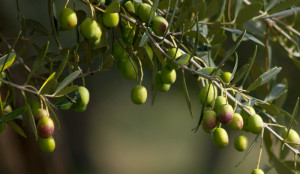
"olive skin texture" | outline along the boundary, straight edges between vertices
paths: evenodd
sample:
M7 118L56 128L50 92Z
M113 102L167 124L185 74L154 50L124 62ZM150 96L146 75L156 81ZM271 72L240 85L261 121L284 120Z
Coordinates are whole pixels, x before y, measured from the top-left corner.
M166 66L162 68L161 71L161 78L163 82L163 83L170 84L174 83L176 80L176 71L173 69L171 69Z
M90 18L86 18L82 23L80 26L80 31L83 37L89 40L95 41L99 39L101 37L102 33L101 28L100 28L98 23L94 20Z
M299 135L295 130L291 129L290 130L288 135L287 137L288 129L285 129L285 130L282 135L282 138L286 139L287 142L298 143L300 143L300 139ZM297 148L298 145L296 144L289 144L295 148Z
M127 1L125 4L126 8L134 13L135 13L135 9L134 5L131 1Z
M162 92L166 92L169 91L171 85L169 84L167 84L163 83L162 79L161 78L161 71L158 71L155 77L155 80L154 85L157 90Z
M118 25L119 21L119 13L104 13L102 17L104 26L109 27L116 27Z
M241 130L243 128L244 122L242 116L238 113L234 113L232 121L229 123L229 127L233 130Z
M252 115L254 116L249 117L248 122L248 127L249 131L255 134L257 134L261 133L261 132L263 128L263 121L261 117L257 114Z
M123 60L127 59L128 55L127 57L127 53L126 50L121 46L125 44L124 41L121 40L117 41L117 39L114 43L112 52L114 57L114 58L119 59L123 59Z
M68 8L64 8L61 12L59 17L60 27L64 30L69 30L75 28L77 25L77 16L76 14L72 9Z
M48 117L49 116L47 111L44 109L36 109L36 111L34 111L34 115L35 123L38 124L39 120L44 117Z
M170 48L167 52L167 53L171 58L175 60L181 56L182 54L182 53L179 49L175 48ZM166 61L168 67L171 69L178 69L179 66L173 62L171 60L167 59L167 63Z
M218 96L215 100L214 107L215 108L213 108L215 112L218 112L218 110L220 107L221 106L227 103L227 99L223 96Z
M133 103L138 104L142 104L146 102L147 96L147 90L144 86L138 85L134 87L131 92L131 99Z
M255 114L256 114L256 113L253 107L249 106L245 106L245 108L249 110L251 114L250 116L244 109L241 109L241 113L240 114L243 118L245 120L249 118L251 116Z
M147 23L148 23L150 18L151 12L151 8L152 8L149 4L145 3L140 3L142 4L138 5L137 10L137 14L139 18L140 18L142 22Z
M53 137L51 136L47 138L39 138L39 144L42 151L49 153L54 151L55 147L55 141Z
M220 106L220 108L218 109L217 116L218 122L219 120L222 124L226 124L232 121L234 113L232 106L228 104L227 104Z
M123 70L122 74L125 79L130 80L135 79L137 76L138 71L138 67L136 63L134 62L136 61L131 61L128 57L124 62L123 66Z
M38 134L39 136L43 138L47 138L51 136L52 136L52 135L54 131L54 123L52 119L48 117L45 117L41 118L38 122L37 128Z
M88 89L82 86L80 86L75 93L77 97L76 102L77 103L72 106L72 109L77 112L82 112L86 110L87 105L89 102L90 95Z
M223 148L228 145L229 141L228 135L225 129L221 128L218 128L214 129L214 130L212 134L213 143L214 143L216 147L221 148Z
M260 169L255 169L250 173L253 174L264 174L264 171Z
M203 105L204 105L206 101L206 105L211 106L214 102L218 94L217 88L213 85L211 84L207 84L205 87L201 88L199 96L200 103Z
M211 110L208 110L204 112L202 123L204 129L205 128L207 130L211 130L215 128L217 125L217 119L216 114L215 112Z
M230 72L225 72L221 73L221 79L224 81L222 82L229 83L230 81L230 79L232 75Z
M164 18L160 16L155 16L154 18L153 16L152 22L152 26L151 26L154 33L159 36L163 36L166 32L168 27L168 23L165 18Z
M248 146L248 138L246 136L242 135L241 135L237 137L236 138L234 144L236 150L240 151L241 152L246 150Z
M133 43L133 39L134 39L135 32L133 28L130 26L128 25L122 28L122 37L124 42L129 43ZM130 2L129 0L128 2Z

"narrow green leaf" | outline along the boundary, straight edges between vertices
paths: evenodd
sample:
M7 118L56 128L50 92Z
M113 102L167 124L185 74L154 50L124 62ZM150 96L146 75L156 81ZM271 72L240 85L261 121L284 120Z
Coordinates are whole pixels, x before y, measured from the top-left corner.
M275 6L275 5L280 3L280 0L270 0L270 1L266 6L265 4L266 8L265 6L265 11L268 11Z
M169 31L172 25L173 21L176 11L178 3L179 0L176 0L175 6L174 6L172 14L170 19L168 23L169 23L168 26L167 30L165 31L167 31L164 36L163 38L165 38ZM153 14L154 16L154 13Z
M239 37L235 44L228 50L218 66L217 69L221 68L225 62L235 51L242 41L242 38L243 40L245 33L246 35L246 29Z
M151 9L151 15L148 22L148 24L149 26L152 20L155 15L155 13L157 9L159 4L159 0L154 0L154 2Z
M68 86L60 91L53 96L58 97L60 97L68 94L76 90L77 90L78 86L79 85L71 85L73 86Z
M221 8L222 9L218 12L220 12L219 15L218 20L221 21L224 13L226 4L227 4L226 1L227 0L222 0L223 2Z
M240 10L239 14L236 19L236 23L241 24L245 23L245 22L249 21L254 17L258 15L260 10L262 9L262 4L257 2L253 2L253 3L247 6L246 6Z
M196 6L195 11L199 12L198 13L198 19L201 20L205 18L206 10L206 5L205 0L200 0L200 3L199 1L197 8Z
M284 16L294 13L298 13L296 12L300 11L300 7L296 7L298 8L294 8L287 10L272 14L272 15L265 16L258 19L273 18L283 16Z
M265 46L264 43L263 43L252 35L250 34L246 33L244 37L262 46ZM220 27L223 29L232 33L239 34L239 35L243 33L243 31L237 29L233 29L225 27Z
M274 163L274 167L278 173L283 174L293 174L293 172L282 162L278 159L274 153L273 154L272 159L274 160L272 160Z
M54 119L57 125L58 129L60 129L61 128L60 123L57 116L53 110L51 106L48 101L45 100L47 106L51 114L51 115Z
M289 124L288 129L288 131L286 137L283 138L287 138L289 134L290 130L292 127L293 123L295 119L296 114L297 114L299 103L299 98L298 96L297 101L294 108L292 115L292 117Z
M187 105L191 116L193 119L193 116L191 104L189 94L186 83L185 74L183 69L182 68L182 73L183 81L182 81L184 92Z
M231 81L234 77L237 69L238 63L238 55L235 51L235 65L233 70L231 74L232 74L230 79L230 83Z
M246 73L247 69L248 71L249 65L250 64L246 64L244 65L237 71L235 75L231 81L232 84L236 84L237 83L241 80L242 80L242 79Z
M120 3L117 1L115 1L111 3L104 11L104 13L119 13L120 11Z
M274 100L278 98L285 93L287 93L287 90L285 84L280 83L273 87L268 95L264 100L266 101L270 101Z
M256 57L257 49L257 44L254 51L254 52L252 56L252 58L251 56L249 62L250 60L250 62L247 70L242 83L241 86L242 87L245 82L247 78L254 63Z
M57 81L59 77L63 71L68 60L69 56L69 50L67 50L67 53L63 61L61 61L61 63L59 67L57 72L58 72L55 77Z
M81 70L76 70L78 71L75 71L66 77L59 85L53 95L55 95L63 89L68 85L74 80L78 77L81 72Z
M139 44L139 47L141 47L145 46L149 39L149 38L146 32L143 34L143 35Z
M26 107L22 107L17 109L16 109L12 111L12 112L5 115L5 121L10 121L15 119L20 116L22 116L20 115L27 111L27 108ZM2 122L2 118L0 121L1 122Z
M3 55L5 56L0 57L0 71L3 67L3 71L12 65L15 59L16 55L15 53L10 53L9 55L7 54ZM4 64L4 68L3 66Z
M236 0L235 10L234 17L234 21L235 21L239 13L241 6L242 8L243 0Z
M48 49L50 42L48 41L43 47L37 58L35 60L33 64L33 66L30 73L27 78L26 84L28 83L34 73L37 71L45 57L48 50Z
M26 31L29 29L30 34L37 33L37 35L42 36L49 36L49 34L46 27L44 26L39 22L35 20L29 19L25 19Z
M257 134L255 138L248 149L245 153L243 157L242 156L242 160L234 167L238 167L246 158L254 146L257 142L258 138L260 134Z
M19 125L12 121L7 122L7 124L17 133L22 136L22 137L27 138L26 134L25 133L23 130Z
M51 74L43 84L39 90L40 93L43 89L48 83L50 81L55 77L56 72L55 72Z
M276 13L284 10L291 7L300 1L298 0L288 0L284 1L280 3L270 10L269 13L270 14Z
M24 98L25 103L27 110L29 119L34 133L36 140L37 142L38 138L38 135L36 125L32 111L29 103L31 101L28 101L28 100L25 93L23 91L22 94Z
M281 67L277 68L279 67L275 67L270 70L264 73L252 83L249 86L247 90L250 91L254 90L255 89L260 86L265 84L271 80L276 78L277 74L281 71L282 68Z

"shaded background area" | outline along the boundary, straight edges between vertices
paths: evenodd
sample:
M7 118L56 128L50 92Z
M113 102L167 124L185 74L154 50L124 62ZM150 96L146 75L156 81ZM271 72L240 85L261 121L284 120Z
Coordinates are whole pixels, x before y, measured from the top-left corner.
M57 111L61 124L61 130L55 129L56 150L50 154L45 154L39 149L29 125L27 127L28 139L21 138L8 128L4 133L0 134L0 173L70 173L81 174L85 173L98 174L164 174L168 173L179 174L191 174L198 173L209 174L232 173L249 173L256 166L259 150L259 142L254 148L249 156L238 168L233 167L241 160L244 153L237 152L233 145L234 138L241 133L228 130L230 141L229 145L223 149L218 149L213 145L209 134L204 133L201 128L196 134L192 130L197 124L201 106L197 98L199 89L193 76L186 72L194 116L194 118L191 117L187 108L181 83L182 79L179 71L177 82L173 85L168 93L157 93L155 104L151 107L151 72L146 70L144 84L148 90L148 100L145 105L138 106L133 104L130 99L131 88L136 85L137 81L127 81L114 69L86 77L86 84L91 93L90 103L86 112L82 113L75 113L71 111ZM277 80L281 81L283 77L287 77L289 84L289 94L284 108L291 112L297 97L300 93L297 87L299 83L297 75L299 71L278 46L274 45L273 53L274 59L273 64L284 67ZM17 18L16 1L0 1L0 33L7 38L14 38L20 29ZM26 18L38 20L50 30L46 1L32 1L20 2L20 10ZM248 41L242 43L238 50L240 59L239 65L245 64L255 45ZM61 32L59 37L64 47L71 47L75 40L74 31ZM263 51L260 47L257 59L258 63L263 63ZM267 155L263 153L261 165L268 163ZM64 2L59 2L57 6L57 12L62 8ZM49 38L34 41L42 45ZM247 134L249 138L249 145L253 140L255 135ZM56 46L52 38L49 39L53 50ZM29 47L28 57L35 54ZM22 82L24 77L20 76L15 82ZM10 73L23 73L19 69ZM234 62L229 62L228 71ZM274 173L273 169L270 173Z

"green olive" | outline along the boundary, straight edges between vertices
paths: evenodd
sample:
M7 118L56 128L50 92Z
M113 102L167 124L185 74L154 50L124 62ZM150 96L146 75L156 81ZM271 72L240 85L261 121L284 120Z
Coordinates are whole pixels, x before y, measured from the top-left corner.
M90 18L86 18L82 23L80 27L80 31L83 36L84 37L89 40L95 41L99 39L101 37L102 33L101 28L100 28L98 23L94 20Z
M75 93L77 97L76 102L77 103L72 106L72 109L77 112L82 112L86 110L87 105L89 102L90 95L88 89L83 86L80 86Z
M137 10L137 15L138 15L142 22L147 23L148 23L148 22L150 18L151 12L151 8L152 8L149 4L145 3L140 3L142 4L138 5Z
M163 36L166 32L168 27L168 23L165 18L164 18L160 16L155 16L152 21L152 29L155 34L159 36Z
M264 171L260 169L255 169L250 173L253 174L264 174Z
M69 30L75 28L77 25L77 16L76 14L72 9L68 8L64 8L61 12L59 17L60 27L64 30Z
M224 72L222 73L221 74L221 78L225 83L229 83L232 75L231 72Z
M167 84L171 84L175 82L176 80L176 71L174 69L170 69L170 68L166 66L162 68L161 71L161 78L163 82L163 83Z
M300 144L298 143L300 143L300 139L299 135L295 130L291 129L290 130L288 135L287 137L288 129L285 129L284 133L282 135L283 138L286 139L287 142L296 143ZM298 145L296 144L292 144L290 145L296 148Z
M122 28L122 37L124 42L128 43L132 43L134 38L135 32L135 31L131 26L127 25L126 26Z
M179 49L175 48L170 48L167 52L167 53L171 58L175 60L179 58L182 54L182 53ZM167 60L167 66L171 69L178 69L179 67L179 65L175 64L175 63L168 59Z
M206 105L211 106L214 102L217 97L218 93L217 89L213 84L209 84L205 86L206 87L201 88L199 96L199 100L202 105L204 105L206 102Z
M233 130L241 130L243 128L244 122L242 116L238 113L234 113L232 121L229 123L229 127Z
M217 119L216 114L215 112L211 110L208 110L204 112L202 123L204 129L205 127L205 130L210 130L214 129L217 125Z
M214 108L213 108L215 112L218 112L218 110L220 107L221 106L227 103L227 99L223 96L218 96L215 101L214 106Z
M155 80L154 85L157 90L162 92L166 92L169 91L171 85L169 84L163 83L162 79L161 78L161 71L158 71L155 77Z
M249 131L255 134L257 134L261 133L261 132L263 128L263 121L261 117L257 114L253 114L255 115L249 117L248 122L248 127Z
M138 67L135 61L132 60L132 62L128 57L124 62L123 68L123 72L122 74L125 79L130 80L135 79L137 77L138 73Z
M138 104L142 104L146 102L147 96L147 90L144 86L138 85L134 87L131 92L131 99L133 103Z
M247 149L248 145L248 138L246 136L242 135L241 135L237 137L236 138L234 144L236 150L241 151L245 151Z
M218 128L214 129L214 130L212 134L213 143L214 143L216 147L221 148L222 148L228 145L229 141L228 135L225 129L221 128Z
M51 136L47 138L39 138L39 144L42 151L47 152L49 153L54 151L55 147L55 141L53 137Z
M107 27L116 27L118 25L119 21L119 13L104 13L102 17L103 20L103 24Z

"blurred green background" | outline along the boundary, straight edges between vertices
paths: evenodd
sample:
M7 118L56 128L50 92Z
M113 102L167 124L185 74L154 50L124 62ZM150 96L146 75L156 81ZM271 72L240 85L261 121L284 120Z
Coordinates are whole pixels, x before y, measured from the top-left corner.
M83 113L65 112L57 111L61 124L61 130L56 129L54 135L56 142L56 150L50 154L42 153L34 139L30 126L26 128L29 139L21 138L9 129L0 135L0 173L40 173L111 174L193 174L197 173L206 174L249 173L255 168L259 152L259 140L245 161L238 168L234 167L242 158L244 154L236 151L233 145L234 138L241 133L228 130L230 141L229 145L223 149L218 149L213 145L209 134L203 132L201 128L196 134L192 130L197 124L201 107L198 101L198 95L199 89L195 79L191 74L186 73L194 117L191 118L186 104L182 87L182 78L179 70L177 74L177 82L173 85L168 93L157 93L154 105L151 107L151 72L146 70L144 84L148 90L148 100L145 105L138 106L133 104L130 99L130 90L139 82L124 80L114 67L113 69L87 77L86 86L90 90L91 98L87 111ZM297 76L299 71L294 64L290 61L285 53L278 45L273 45L273 60L272 65L282 66L283 70L279 75L277 81L280 82L285 76L289 83L289 94L284 108L291 112L300 93L298 89L299 81ZM14 38L20 29L16 7L16 1L0 1L0 33L7 38ZM49 18L47 12L47 1L28 0L19 2L20 12L28 19L38 20L50 30ZM238 50L239 58L239 65L245 64L255 46L252 42L248 41L242 43ZM64 47L70 47L75 43L74 31L60 33L59 38ZM261 46L256 61L263 66L263 50ZM263 151L261 167L268 163L267 154ZM63 1L56 2L58 13L64 5ZM42 45L49 37L33 41ZM246 134L249 138L249 145L256 136L250 134ZM27 56L34 55L33 49L28 47ZM229 62L225 69L230 70L234 62ZM51 37L50 44L53 49L57 47ZM16 81L22 82L25 78L20 74ZM88 10L85 5L79 2L78 7ZM21 70L11 71L12 74L22 72ZM269 173L276 173L272 169Z

